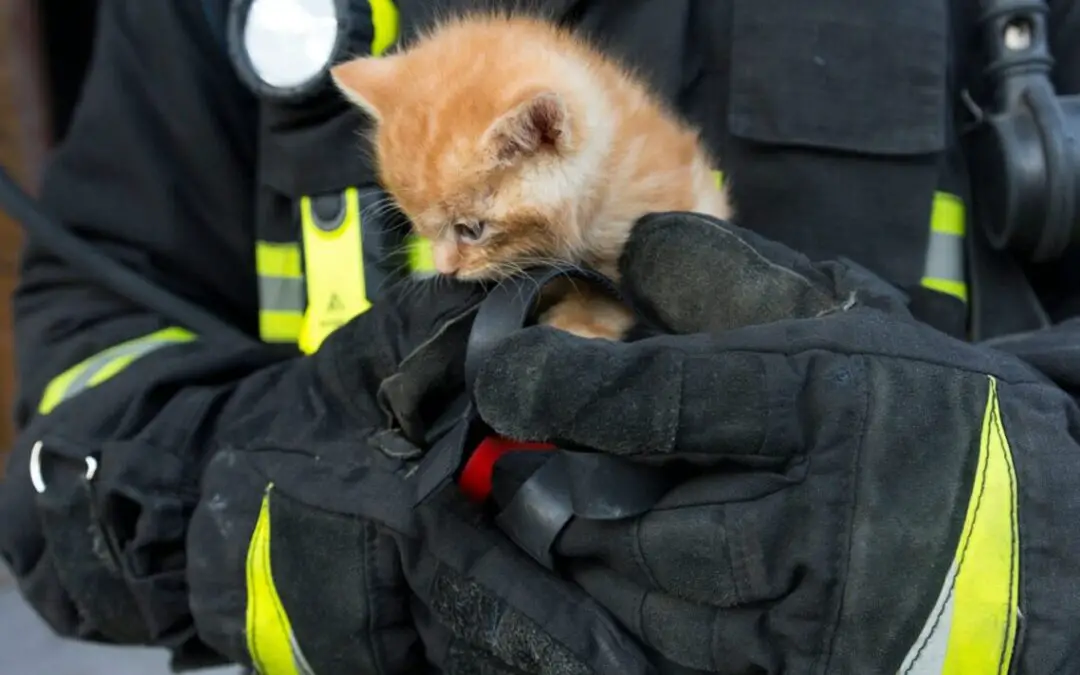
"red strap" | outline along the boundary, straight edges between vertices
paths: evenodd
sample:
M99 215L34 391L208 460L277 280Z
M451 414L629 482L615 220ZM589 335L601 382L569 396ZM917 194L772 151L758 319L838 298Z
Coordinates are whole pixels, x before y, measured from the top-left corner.
M458 482L460 487L467 497L476 502L482 502L490 495L493 469L494 465L500 457L510 451L529 450L554 450L556 446L546 443L516 441L497 436L489 436L478 445L464 466Z

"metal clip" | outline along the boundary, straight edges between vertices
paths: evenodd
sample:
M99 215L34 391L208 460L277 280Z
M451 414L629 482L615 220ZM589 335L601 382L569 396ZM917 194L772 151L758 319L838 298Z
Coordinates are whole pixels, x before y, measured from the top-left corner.
M29 463L30 476L33 487L38 494L44 494L47 487L44 480L41 462L41 454L44 448L43 442L38 440L32 448ZM91 456L86 456L84 459L86 466L86 470L84 476L87 482L92 482L97 472L99 466L97 459Z

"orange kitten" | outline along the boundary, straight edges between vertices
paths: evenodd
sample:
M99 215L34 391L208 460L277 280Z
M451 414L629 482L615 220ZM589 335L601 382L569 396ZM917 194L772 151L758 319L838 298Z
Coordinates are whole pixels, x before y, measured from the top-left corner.
M373 143L381 183L422 237L431 240L438 272L464 279L500 279L531 264L558 262L586 264L615 279L618 258L635 222L648 212L695 211L726 219L732 214L726 194L715 184L711 162L696 131L678 118L627 70L566 31L538 18L476 15L445 22L399 53L351 60L332 69L333 80L344 95L373 119ZM539 320L579 335L620 339L634 320L628 310L608 298L567 284Z

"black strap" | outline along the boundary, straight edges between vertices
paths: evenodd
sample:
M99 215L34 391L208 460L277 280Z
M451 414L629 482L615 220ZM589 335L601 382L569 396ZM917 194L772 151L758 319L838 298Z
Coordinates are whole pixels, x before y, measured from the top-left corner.
M535 319L533 315L543 287L561 277L574 277L595 284L616 298L620 297L618 290L608 278L592 270L581 268L544 267L527 270L523 275L505 280L493 289L481 304L472 328L466 354L465 371L466 386L471 398L473 383L481 365L496 344L513 333L533 323Z
M510 500L496 517L496 523L505 534L534 559L548 569L554 569L552 550L559 535L574 516L571 491L562 453L552 452L545 463L538 469L519 487Z
M646 513L672 486L661 468L639 465L614 456L596 453L561 450L551 454L547 461L522 483L496 517L496 523L514 542L535 560L549 569L554 569L553 551L559 536L573 518L592 520L617 520L635 517Z
M583 268L544 267L526 270L522 275L503 280L490 291L479 307L471 331L465 359L465 394L460 400L450 402L445 413L435 425L441 431L414 475L416 490L415 503L422 503L452 481L465 463L469 452L490 432L478 417L472 404L472 386L479 368L497 343L535 321L534 311L544 286L560 277L575 277L595 284L619 298L618 291L610 280L594 271Z

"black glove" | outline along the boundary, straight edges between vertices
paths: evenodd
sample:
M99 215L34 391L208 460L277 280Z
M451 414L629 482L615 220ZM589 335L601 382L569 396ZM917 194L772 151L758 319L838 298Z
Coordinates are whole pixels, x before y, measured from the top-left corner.
M661 673L1000 673L1016 654L1032 672L1053 672L1068 645L1063 630L1080 612L1053 595L1075 593L1055 576L1076 580L1077 564L1067 562L1077 537L1047 510L1049 496L1038 493L1055 471L1077 476L1080 453L1068 430L1077 410L1066 395L1014 358L953 340L912 320L901 296L864 270L840 263L814 264L789 249L728 224L688 214L657 214L638 223L621 265L626 295L666 334L627 344L582 339L545 327L528 328L496 347L476 378L476 401L483 420L504 436L616 457L632 466L646 466L674 486L642 516L604 520L581 512L588 493L570 499L575 514L552 545L556 567L603 604L650 649ZM494 494L511 494L522 473L496 469ZM1043 519L1046 529L1025 528L1029 518Z
M260 438L237 438L234 446L219 448L205 473L202 499L189 528L191 604L203 638L223 652L254 663L262 675L330 675L367 672L381 675L539 673L573 675L597 672L626 675L644 671L645 657L605 611L583 592L533 564L452 489L421 508L414 509L413 475L426 428L451 397L461 393L464 349L481 288L440 280L400 289L330 336L309 362L310 368L297 385L305 392L298 407L266 419ZM596 672L584 667L581 652L608 667ZM548 631L552 617L536 610L555 607L559 625Z

